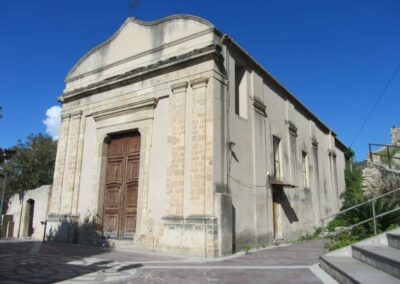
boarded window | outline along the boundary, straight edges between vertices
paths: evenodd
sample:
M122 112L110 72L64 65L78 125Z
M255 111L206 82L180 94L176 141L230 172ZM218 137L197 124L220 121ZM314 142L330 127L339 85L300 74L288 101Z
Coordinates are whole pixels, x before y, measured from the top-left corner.
M237 65L235 67L235 113L241 117L247 119L247 81L246 70L243 66Z
M280 180L281 178L281 171L280 152L280 138L279 138L275 136L273 138L273 171L274 169L273 175L275 179Z

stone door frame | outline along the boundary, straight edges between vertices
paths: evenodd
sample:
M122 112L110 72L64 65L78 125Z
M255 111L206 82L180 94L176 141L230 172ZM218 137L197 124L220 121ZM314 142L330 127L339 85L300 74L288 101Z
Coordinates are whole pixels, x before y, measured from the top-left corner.
M107 160L107 141L111 135L120 133L137 131L141 137L141 141L138 194L137 207L136 232L134 238L134 242L140 242L142 238L146 235L147 230L145 226L145 222L148 214L148 194L149 176L150 156L154 111L154 107L150 108L141 109L135 112L121 116L102 119L95 118L96 125L97 164L96 173L94 179L95 180L94 189L97 189L97 209L98 223L103 225L103 215L104 193L105 179ZM123 123L118 123L120 121Z

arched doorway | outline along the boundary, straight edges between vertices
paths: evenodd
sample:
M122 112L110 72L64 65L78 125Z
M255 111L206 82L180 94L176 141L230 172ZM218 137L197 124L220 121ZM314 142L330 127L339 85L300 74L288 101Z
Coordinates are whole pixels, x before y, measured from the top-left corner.
M33 224L34 208L35 202L33 199L29 199L26 203L25 216L25 237L31 237L33 233Z

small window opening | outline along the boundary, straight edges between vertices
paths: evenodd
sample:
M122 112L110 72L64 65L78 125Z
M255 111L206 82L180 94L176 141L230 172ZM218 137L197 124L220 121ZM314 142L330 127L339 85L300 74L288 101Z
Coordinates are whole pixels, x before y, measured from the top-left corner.
M280 180L281 179L281 175L280 154L280 138L279 138L275 136L273 138L273 167L274 173L273 171L273 176L276 180Z
M305 188L309 188L309 184L308 167L308 157L307 153L303 151L302 154L302 165L303 183L303 187Z
M246 75L246 71L245 67L236 64L235 69L235 113L241 117L247 119L247 88Z

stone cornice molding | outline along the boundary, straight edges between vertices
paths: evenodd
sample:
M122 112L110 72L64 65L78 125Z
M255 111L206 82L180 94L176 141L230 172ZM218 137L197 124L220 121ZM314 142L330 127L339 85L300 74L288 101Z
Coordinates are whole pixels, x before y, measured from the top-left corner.
M148 99L132 103L125 105L112 108L110 108L92 113L87 116L92 116L96 122L102 120L112 117L119 116L128 113L130 113L139 109L148 108L153 108L153 109L157 106L158 100L157 98L152 98Z
M257 112L266 117L267 117L266 109L266 105L258 98L257 97L253 97L252 100L253 109Z
M289 126L288 125L289 133L290 133L296 136L297 136L297 128L294 122L293 122L289 120L288 122L287 120L287 122Z
M64 93L59 99L60 102L65 103L89 96L95 94L131 84L162 73L167 72L173 68L177 68L181 65L190 65L209 60L222 61L221 48L219 45L213 44L206 47L196 50L191 51L182 55L172 57L144 67L140 67L121 74L116 75L105 79L99 82L93 83L87 86L64 92Z
M68 77L69 75L68 73L65 83L69 83L74 81L80 79L84 78L93 74L95 74L111 68L125 63L139 58L147 55L152 54L159 52L164 49L170 47L175 46L184 42L212 32L216 33L214 28L210 28L205 30L191 35L169 43L167 43L153 49L145 51L140 53L107 65L85 73L72 77ZM77 66L82 62L80 60L70 72L74 71ZM92 53L95 50L88 52L88 55ZM84 59L88 56L86 55L82 58Z
M334 158L338 157L337 156L336 152L333 150L329 150L328 152L330 157L331 156Z
M213 24L206 20L202 18L196 16L184 14L177 14L153 21L142 21L132 17L127 18L121 26L109 39L102 43L98 45L89 51L78 61L68 73L65 82L70 82L74 80L79 79L91 74L96 73L111 67L145 55L153 53L168 47L176 45L180 43L197 37L211 32L218 36L218 37L222 37L222 32L217 29ZM153 27L162 25L175 20L185 20L194 21L204 25L205 30L199 32L162 45L154 49L143 52L124 59L119 61L85 73L75 76L71 76L76 69L85 59L98 50L107 45L111 43L122 31L129 23L133 23L140 26L145 27Z
M317 140L314 138L310 139L312 140L312 145L314 148L318 148L318 144L319 145Z

